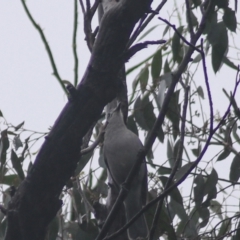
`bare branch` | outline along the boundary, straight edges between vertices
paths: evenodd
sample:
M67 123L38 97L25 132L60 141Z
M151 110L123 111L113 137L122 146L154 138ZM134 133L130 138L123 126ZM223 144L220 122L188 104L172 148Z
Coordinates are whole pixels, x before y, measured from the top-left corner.
M67 96L68 94L67 90L61 78L57 69L57 67L54 59L53 56L52 52L44 34L41 28L36 22L33 18L26 4L26 2L25 0L21 0L22 3L25 11L31 22L35 28L36 28L40 35L46 49L51 65L53 69L53 74L57 79L59 83L64 91Z
M76 87L78 83L78 63L77 46L77 36L78 20L78 1L76 0L74 0L74 19L73 36L72 44L74 59L74 86Z

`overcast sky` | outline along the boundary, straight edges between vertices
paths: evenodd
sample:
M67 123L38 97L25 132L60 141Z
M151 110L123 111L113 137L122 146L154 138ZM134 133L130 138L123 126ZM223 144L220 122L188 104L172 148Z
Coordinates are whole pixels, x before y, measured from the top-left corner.
M0 41L0 108L9 123L16 125L25 120L25 128L44 132L48 131L49 126L52 126L67 100L58 82L52 74L53 71L42 41L38 33L29 20L23 8L21 1L7 0L0 0L0 30L1 34ZM73 70L74 66L72 50L73 8L73 1L65 0L44 0L38 1L28 0L27 3L30 10L36 21L43 29L54 56L59 73L62 79L73 82ZM212 70L210 58L208 58L208 70L214 105L215 113L218 108L223 113L226 108L228 101L221 91L224 86L228 91L233 89L235 78L235 72L224 65L219 74L214 74ZM81 79L90 56L84 40L84 35L82 31L82 16L80 8L79 11L78 51L79 57L79 77ZM130 61L130 65L134 64L156 50L156 46L152 46L133 57ZM154 24L162 24L147 40L158 40L162 38L162 32L165 27L157 18ZM168 19L172 9L172 0L161 14L161 17ZM202 71L200 70L196 77L195 81L204 87ZM230 55L235 58L239 58L239 53L230 48ZM209 114L207 99L204 103L204 111ZM137 71L128 78L129 84L137 73ZM240 37L233 34L236 37L235 42L240 43ZM182 17L183 24L185 21L185 14ZM174 22L173 16L170 22ZM164 38L168 40L168 34ZM239 100L239 89L238 96Z

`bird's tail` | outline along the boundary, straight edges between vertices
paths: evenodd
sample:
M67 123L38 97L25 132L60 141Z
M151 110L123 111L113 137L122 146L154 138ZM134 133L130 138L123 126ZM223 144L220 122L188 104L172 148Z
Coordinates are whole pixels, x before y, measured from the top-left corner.
M126 214L127 221L131 220L131 218L135 216L142 208L142 199L141 199L138 197L142 195L137 192L137 191L141 191L140 186L139 189L131 189L127 197L124 202L124 203ZM148 229L144 214L143 214L129 227L128 232L129 239L133 240L138 239L146 239L148 235Z

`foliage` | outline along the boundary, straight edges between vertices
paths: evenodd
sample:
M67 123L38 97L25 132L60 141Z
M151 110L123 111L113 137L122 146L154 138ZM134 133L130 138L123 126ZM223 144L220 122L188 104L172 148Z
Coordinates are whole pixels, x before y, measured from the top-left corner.
M140 137L144 136L144 143L151 135L151 131L155 123L159 118L159 113L163 109L168 90L174 80L173 74L181 68L182 63L186 57L188 63L181 73L181 78L170 98L168 108L165 119L161 127L156 130L157 139L148 151L147 156L149 175L149 204L146 210L146 217L153 239L208 239L239 239L240 235L239 199L240 157L239 147L240 141L239 122L240 118L237 104L234 98L240 79L237 61L232 59L228 51L232 46L238 52L238 47L232 45L231 32L238 33L236 11L230 8L228 0L212 1L211 7L207 8L208 1L192 0L176 7L171 11L179 16L187 15L185 21L179 18L175 19L175 25L171 23L173 16L168 20L160 18L157 20L164 23L165 29L162 35L167 41L145 59L125 70L129 79L132 73L136 73L129 98L129 106L128 127ZM84 154L78 165L74 175L66 185L61 197L65 203L62 209L56 217L50 224L47 239L95 239L99 230L97 222L92 213L94 202L99 201L104 203L107 196L106 169L103 159L100 140L100 150L91 150ZM1 132L0 151L0 182L3 186L3 196L2 213L4 211L14 191L25 177L35 154L30 150L34 143L48 133L31 132L24 128L24 122L16 126L9 124L4 117L4 113L0 112L0 117L4 122L6 129ZM227 65L230 71L236 72L236 83L232 94L224 91L223 98L230 103L228 109L220 109L225 112L214 114L212 103L212 90L209 86L208 72L205 58L211 58L212 69L216 73L221 74L221 65ZM155 34L158 30L158 25L153 25L141 35L140 27L136 31L139 41ZM102 132L101 125L104 120L100 119L91 133L91 140L95 141ZM194 43L195 34L202 26L202 18L206 18L205 27L201 36L202 40ZM1 212L0 239L3 239L6 220ZM225 162L227 174L222 179L218 165L221 161ZM91 164L94 157L99 159L100 170ZM196 49L194 57L187 57L187 51L192 48ZM205 81L200 83L197 79L200 71L205 77ZM22 143L21 136L26 132L30 135ZM56 74L58 80L64 89L65 82ZM156 197L168 191L163 200ZM152 225L153 220L158 220L157 225ZM205 109L206 100L210 109ZM89 172L85 167L90 162ZM155 211L159 211L158 219L155 215ZM73 85L77 83L77 73ZM175 183L177 187L170 189ZM154 199L157 204L151 204ZM77 16L75 8L75 22ZM89 39L88 46L92 45ZM75 54L76 65L78 60Z

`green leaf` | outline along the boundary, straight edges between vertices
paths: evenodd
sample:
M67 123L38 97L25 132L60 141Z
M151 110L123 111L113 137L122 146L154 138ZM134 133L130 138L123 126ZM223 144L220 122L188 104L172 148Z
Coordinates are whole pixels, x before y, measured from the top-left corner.
M201 206L202 200L203 202L204 193L205 183L204 179L202 175L199 175L195 177L194 182L195 185L193 191L194 189L194 199L196 206Z
M192 149L191 150L194 155L194 156L198 157L200 155L201 151L201 143L200 145L199 143L198 148Z
M3 184L10 186L15 186L17 187L20 183L21 182L18 175L17 174L14 174L10 175L6 175L0 178L0 183Z
M141 35L137 41L139 41L146 37L146 36L159 26L160 25L156 25L152 27L147 30L146 32Z
M16 126L15 127L15 131L19 130L24 124L25 122L24 121Z
M138 134L138 130L135 120L134 122L134 118L133 115L132 115L128 117L127 124L128 129L135 133L137 136Z
M204 207L200 207L198 211L199 213L199 215L202 220L202 222L200 222L199 226L200 228L204 228L208 223L209 222L210 214L209 209Z
M198 86L197 91L198 95L203 99L204 99L204 94L203 90L201 86Z
M223 20L227 28L233 32L236 32L237 24L236 16L235 15L235 10L234 12L231 8L228 8L224 9L224 11Z
M212 63L213 69L215 72L216 73L220 68L224 57L227 53L228 47L228 36L226 27L224 23L225 22L219 22L213 26L211 30L208 34L208 39L210 43L212 46ZM221 41L218 40L221 39Z
M148 126L144 117L142 105L142 101L140 95L136 100L134 106L134 112L133 114L136 121L140 127L144 130L148 130Z
M170 166L173 167L174 163L173 154L173 149L172 144L171 144L169 139L168 138L167 145L167 155Z
M46 239L51 240L56 240L58 235L59 227L59 217L56 216L50 223L48 227L48 231L46 235Z
M14 168L18 175L21 180L24 180L25 179L25 175L23 171L21 162L14 150L12 148L11 153L11 160L13 168Z
M145 92L149 77L149 72L147 64L141 71L138 78L139 78L140 85L142 93L144 93Z
M175 143L174 146L173 155L174 161L174 165L175 163L178 159L177 160L178 154L179 149L181 142L179 138ZM182 159L180 159L178 163L178 168L181 168L182 164ZM182 145L181 147L183 147Z
M164 73L170 73L171 71L171 70L169 66L168 60L166 59L164 66Z
M166 115L168 119L172 122L174 140L176 140L177 137L179 133L179 129L180 115L180 104L178 104L179 98L179 96L180 90L176 90L178 91L174 92L171 98L169 105L168 110Z
M222 219L222 214L221 210L222 206L219 202L215 200L211 200L210 208L213 212L217 214L220 219Z
M200 6L202 2L201 0L192 0L192 2L196 8L197 7Z
M161 175L169 175L171 172L172 171L171 168L163 167L165 166L160 166L158 170L158 173Z
M151 73L153 80L154 83L155 81L155 79L159 77L161 72L162 66L162 51L160 48L155 54L152 60L151 67Z
M193 166L194 162L190 162L186 164L178 170L174 178L175 182L176 181L180 180L183 176L187 177L185 176L187 171Z
M232 227L231 222L231 218L230 220L227 216L222 222L220 229L217 236L218 238L218 239L225 235L227 233L231 230L231 225Z
M189 11L190 15L191 23L193 27L198 26L198 22L197 18L194 14L192 10L190 8L190 13ZM187 12L186 10L186 15L187 23L189 24L187 13Z
M173 228L171 220L169 215L169 211L165 206L164 204L163 204L159 218L158 224L157 224L155 233L153 239L155 240L159 239L162 235L164 233L166 233L169 239L173 240L177 240L177 236L176 236L174 228ZM146 220L149 227L151 227L152 223L156 210L157 205L154 205L154 206L147 210L145 214ZM150 191L149 194L148 199L151 200L156 197L155 194Z
M0 156L1 170L1 172L6 161L7 150L9 147L9 142L7 130L5 130L1 132L0 147Z
M206 25L204 29L203 34L208 34L214 27L217 23L218 20L217 13L218 12L214 11L210 13L207 17L206 21Z
M149 131L153 126L156 120L156 117L154 113L154 108L152 102L150 101L148 96L144 96L142 100L139 96L137 99L134 105L134 112L133 114L136 120L136 121L142 129Z
M181 44L179 35L175 32L172 39L172 45L173 61L175 62L179 62L177 63L181 62L182 56L181 58L181 53L180 55L182 45ZM177 30L181 35L182 33L184 28L185 27L181 26L177 28Z
M204 195L209 194L216 185L218 182L218 175L215 169L213 168L211 173L212 174L208 175L206 182L205 181Z
M224 147L224 149L220 155L218 156L217 161L220 161L225 159L229 156L231 152L228 148Z
M240 174L240 151L233 159L232 163L231 164L229 178L232 182L233 181L237 182L239 180Z
M88 162L92 156L93 155L93 151L90 152L82 156L81 157L78 163L77 167L75 171L75 175L77 175L81 172Z
M230 0L215 0L216 4L217 7L220 8L224 8L224 9L228 7L229 1Z
M223 63L227 65L229 67L235 70L239 70L238 69L237 65L236 65L225 56L223 58Z

